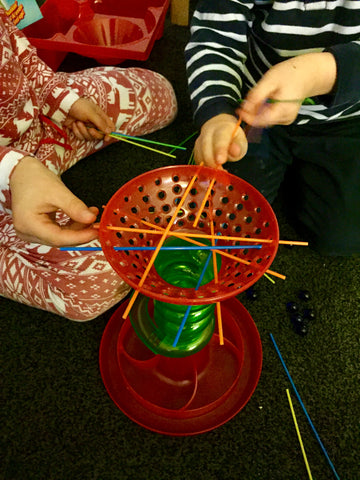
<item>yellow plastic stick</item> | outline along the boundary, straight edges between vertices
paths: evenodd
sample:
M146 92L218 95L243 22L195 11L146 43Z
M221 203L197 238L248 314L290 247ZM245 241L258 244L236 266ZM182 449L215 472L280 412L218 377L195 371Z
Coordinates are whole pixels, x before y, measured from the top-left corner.
M307 458L304 446L302 440L296 417L291 398L290 394L289 389L286 389L286 391L294 423L297 434L301 449L304 460L309 478L311 480L313 479L310 468Z
M184 150L186 150L186 148L179 145L174 145L161 142L152 140L146 138L133 136L131 135L124 134L120 132L111 132L111 135L113 135L117 137L124 138L134 141L137 141L145 143L149 143L155 145L169 147L174 149L175 150L179 149ZM171 153L173 152L168 152Z
M272 283L275 284L275 281L265 273L264 272L264 276Z
M133 145L149 150L159 153L163 155L168 156L172 158L176 158L176 156L166 152L152 148L136 142L131 141L126 138L113 134L109 134L109 136L116 139Z

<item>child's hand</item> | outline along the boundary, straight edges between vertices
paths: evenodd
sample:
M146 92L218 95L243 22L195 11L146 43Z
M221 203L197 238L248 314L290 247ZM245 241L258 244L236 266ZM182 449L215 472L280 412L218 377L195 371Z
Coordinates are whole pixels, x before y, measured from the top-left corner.
M108 134L115 130L115 124L101 108L89 99L83 98L79 98L72 106L64 125L72 130L76 137L82 140L91 140L104 138L103 133ZM105 142L111 138L106 135L105 136ZM89 124L93 125L94 127L89 127Z
M196 141L195 145L194 154L196 163L204 162L205 165L215 168L220 167L228 161L237 161L245 155L247 151L247 140L244 132L239 126L233 136L237 121L234 116L227 114L220 114L210 119L202 126L200 135Z
M87 207L82 201L72 194L56 175L49 170L37 159L29 156L23 158L13 172L10 181L14 227L19 237L26 241L55 246L75 245L89 242L98 237L98 231L91 227L99 210L95 207ZM64 227L58 225L55 221L55 214L60 210L67 214L72 221Z
M289 125L295 121L302 102L305 98L329 93L334 87L337 71L335 58L329 52L317 53L300 55L282 62L270 68L254 88L249 92L238 113L247 124L257 127L264 127L278 124ZM266 103L270 99L275 103Z

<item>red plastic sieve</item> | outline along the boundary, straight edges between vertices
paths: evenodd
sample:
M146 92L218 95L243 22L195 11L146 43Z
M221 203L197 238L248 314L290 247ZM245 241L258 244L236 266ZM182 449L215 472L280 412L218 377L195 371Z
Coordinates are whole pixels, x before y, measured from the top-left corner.
M142 294L154 299L175 304L200 305L227 299L236 295L256 282L266 271L274 259L277 252L279 237L277 219L271 207L264 197L252 186L244 180L225 171L202 166L195 183L189 194L172 227L170 232L181 233L211 234L211 221L213 221L215 233L220 235L217 245L228 245L243 244L242 237L254 239L251 243L263 245L260 250L245 249L228 251L235 259L221 255L221 265L218 275L218 284L213 280L195 289L175 286L165 281L153 266L140 290ZM156 246L161 236L145 232L114 231L107 227L141 229L166 228L190 180L199 168L198 166L178 165L152 170L133 179L120 188L109 201L102 215L99 234L102 248L107 259L119 276L133 288L138 290L138 285L153 253L152 251L115 251L113 247L136 246ZM193 227L194 220L205 196L210 182L214 177L215 181L211 194L210 200L206 203L197 227ZM239 241L233 240L222 240L225 236L237 237ZM200 238L193 239L205 243Z

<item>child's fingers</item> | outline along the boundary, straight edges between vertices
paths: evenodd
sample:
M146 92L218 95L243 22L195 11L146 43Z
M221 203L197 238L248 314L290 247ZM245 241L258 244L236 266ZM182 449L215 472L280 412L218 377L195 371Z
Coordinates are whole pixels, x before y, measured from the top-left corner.
M86 140L90 141L94 139L102 139L104 135L95 128L93 128L90 126L86 126L83 122L79 121L77 121L72 123L71 127L73 132L78 139L82 140Z
M233 161L237 161L246 153L247 147L247 143L245 135L243 131L239 126L235 116L227 114L219 114L206 122L202 127L200 135L196 141L194 151L196 163L204 162L205 165L215 168L219 167L225 164L228 160Z
M87 131L88 135L87 140L91 140L95 139L100 140L104 138L104 133L95 128L90 127L90 128L84 126Z
M221 141L216 143L214 146L214 157L215 165L217 166L222 165L226 163L228 159L229 149L229 144L230 143Z
M92 126L87 124L87 125L82 122L79 121L73 124L76 125L76 133L74 127L73 130L74 132L77 137L83 140L87 140L90 141L96 139L96 140L100 140L104 138L104 133L96 128Z
M77 137L79 134L82 138L83 139L88 140L92 140L94 132L94 129L88 128L86 126L83 122L79 121L73 123L76 128L78 133Z
M244 131L242 127L238 126L232 133L231 140L228 149L228 161L233 162L240 160L246 154L248 147L246 136Z
M233 162L235 162L241 159L246 153L247 149L247 144L244 149L244 147L242 143L240 146L237 142L233 141L230 145L229 147L228 154L228 161Z
M269 103L265 102L261 109L259 109L255 114L242 111L243 118L245 122L254 127L266 127L274 125L289 125L296 119L301 103L299 102L287 102L277 101L279 102Z
M234 157L234 161L240 158L235 158L240 152L240 145L241 129L239 126L239 121L238 123L235 118L230 122L224 124L222 128L218 129L215 133L213 137L213 146L215 165L223 165L229 160L229 156Z
M53 246L59 246L74 245L86 243L98 237L98 231L94 229L91 223L73 222L68 225L63 227L57 224L52 214L35 214L32 212L28 212L27 223L23 223L22 228L17 230L17 235L25 241Z
M215 168L216 166L214 159L213 149L212 146L212 142L207 140L206 136L201 135L195 142L194 153L195 160L197 164L203 163L207 166Z
M84 140L84 136L81 133L78 127L76 122L73 122L70 127L75 136L80 140Z
M116 129L115 125L111 118L99 107L95 104L93 113L91 119L92 123L101 131L106 134L109 134Z
M273 124L274 116L273 107L276 105L272 105L264 103L261 107L255 107L252 109L242 110L242 117L245 123L253 127L266 127Z

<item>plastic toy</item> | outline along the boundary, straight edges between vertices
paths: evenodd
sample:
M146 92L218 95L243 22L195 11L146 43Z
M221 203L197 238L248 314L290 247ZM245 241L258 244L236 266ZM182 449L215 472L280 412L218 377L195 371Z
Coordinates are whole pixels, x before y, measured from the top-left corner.
M166 12L169 5L169 0L135 0L127 1L105 0L46 0L41 9L43 19L25 28L24 32L32 44L37 48L39 56L54 70L58 68L68 52L72 52L95 59L99 63L110 65L116 65L127 59L146 60L150 53L154 43L162 35Z
M256 189L241 179L224 171L203 167L183 165L161 168L136 177L119 189L107 204L102 216L99 234L103 251L115 271L139 293L129 313L129 318L124 318L129 302L122 304L111 318L104 332L100 348L100 369L105 386L114 403L131 419L150 430L169 435L193 435L213 429L226 422L240 411L249 400L259 380L262 362L262 353L260 337L252 318L235 296L250 287L267 271L276 254L279 240L277 220L269 204ZM216 246L225 245L232 246L246 241L260 245L262 249L218 250L212 257L207 268L205 264L210 252L198 250L171 252L160 250L141 287L138 287L155 252L144 250L117 250L113 247L136 246L157 246L161 235L170 226L164 245L205 244L213 243L212 232L218 233ZM213 178L213 188L202 212L197 227L193 227L195 217ZM189 308L191 313L182 330L178 342L174 343L181 320ZM219 316L214 304L220 304L223 345L220 345ZM187 197L183 197L190 181L196 174L196 180ZM205 266L205 273L200 285L195 287ZM235 236L239 240L227 240ZM181 201L181 209L176 211Z

